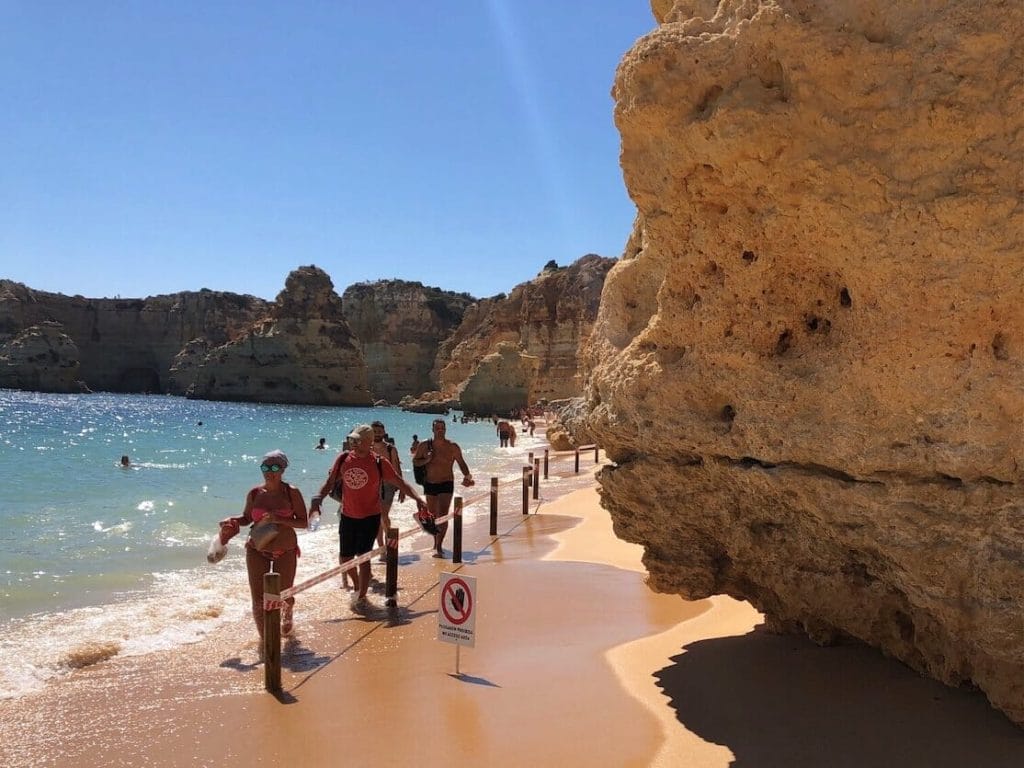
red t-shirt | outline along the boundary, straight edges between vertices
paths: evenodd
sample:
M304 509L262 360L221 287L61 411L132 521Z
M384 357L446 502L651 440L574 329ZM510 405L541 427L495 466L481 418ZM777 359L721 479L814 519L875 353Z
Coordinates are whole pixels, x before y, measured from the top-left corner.
M344 486L343 499L343 515L352 518L366 518L381 513L381 498L380 483L382 474L383 480L393 483L399 479L391 463L385 458L381 457L381 473L378 472L374 453L362 458L358 457L354 452L350 452L341 467L340 472Z

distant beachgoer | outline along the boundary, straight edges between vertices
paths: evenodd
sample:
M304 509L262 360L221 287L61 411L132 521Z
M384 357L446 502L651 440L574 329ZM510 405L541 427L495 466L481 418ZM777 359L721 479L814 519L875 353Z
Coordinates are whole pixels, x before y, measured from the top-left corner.
M120 459L120 466L123 468L129 468L131 465L130 460L128 455L122 455Z
M263 589L263 576L272 570L281 575L281 589L293 586L300 553L295 528L308 528L308 516L306 506L300 491L283 480L283 474L288 465L287 456L278 449L263 455L260 466L264 483L249 490L242 515L220 521L222 544L238 533L242 524L252 525L245 547L247 571L252 603L252 615L262 641L264 630ZM292 632L294 598L288 598L282 610L282 633L287 636Z
M342 483L342 505L339 532L340 545L339 560L342 564L372 550L377 533L381 526L390 527L389 513L383 511L381 500L381 483L387 481L416 501L420 508L426 508L426 503L396 472L389 460L373 455L374 428L365 424L356 427L350 434L348 440L352 450L342 452L335 461L324 484L311 500L310 514L319 514L322 501L334 488L339 479ZM358 574L354 567L344 572L353 578L358 593L352 600L351 609L357 613L367 611L371 606L367 597L370 580L371 565L368 561L360 564Z
M496 432L499 438L500 447L508 447L511 433L512 434L513 430L509 422L503 419L497 422Z
M454 492L454 481L453 464L457 462L463 474L462 485L466 487L474 486L474 481L458 444L446 439L446 423L444 419L435 419L432 425L433 439L421 443L413 459L414 466L426 466L424 490L429 511L436 519L447 515ZM444 556L442 545L447 529L447 523L441 523L437 525L439 532L434 535L435 557L440 558Z
M327 447L326 442L326 438L320 437L318 444L314 447L318 450L325 450Z
M532 437L534 436L535 424L532 418L528 418L527 423L529 431L529 435Z
M371 424L374 434L374 438L371 450L389 461L398 475L402 478L402 472L399 452L389 439L382 421L377 420ZM397 486L385 481L382 491L382 515L389 516L397 492L399 505L405 501L405 493ZM386 531L382 523L377 535L378 547L384 544ZM381 562L387 560L383 554L379 557Z
M418 438L418 435L414 434L412 438L410 449L410 454L415 454L420 442Z

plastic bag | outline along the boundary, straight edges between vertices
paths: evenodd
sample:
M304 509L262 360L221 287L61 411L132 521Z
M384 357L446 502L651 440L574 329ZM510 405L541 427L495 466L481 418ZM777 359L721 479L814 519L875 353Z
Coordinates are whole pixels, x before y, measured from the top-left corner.
M211 538L208 549L207 556L208 563L218 563L224 558L227 552L227 545L221 541L222 538L220 533L216 533Z
M264 518L250 529L249 539L258 551L265 551L270 549L278 534L280 528L269 518Z

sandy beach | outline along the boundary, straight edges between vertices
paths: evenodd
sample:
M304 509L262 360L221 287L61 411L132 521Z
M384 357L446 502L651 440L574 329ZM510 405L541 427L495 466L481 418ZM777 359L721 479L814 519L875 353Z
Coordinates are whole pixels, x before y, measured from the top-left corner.
M434 766L461 764L497 766L1019 766L1024 764L1024 734L976 693L947 689L864 647L819 648L802 638L773 636L757 628L761 617L748 605L724 597L689 603L673 595L655 595L645 586L640 548L615 539L607 513L600 508L592 473L551 479L526 517L514 511L512 487L504 493L497 537L488 537L486 518L465 527L463 564L429 558L429 542L402 560L398 609L359 617L348 609L348 595L331 581L299 595L296 635L284 648L283 695L265 693L252 626L236 627L180 651L107 660L31 696L0 703L0 764L7 766L169 766L173 765ZM438 579L444 570L477 577L476 646L460 651L460 676L455 675L455 646L437 641ZM174 610L205 610L185 602Z

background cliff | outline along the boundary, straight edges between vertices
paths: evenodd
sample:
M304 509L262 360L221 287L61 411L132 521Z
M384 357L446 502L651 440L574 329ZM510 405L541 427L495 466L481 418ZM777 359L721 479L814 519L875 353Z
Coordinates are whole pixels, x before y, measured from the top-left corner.
M602 497L620 537L643 544L653 588L695 599L722 592L752 601L775 629L802 631L821 642L856 637L949 684L974 683L1017 722L1024 723L1024 437L1024 224L1020 188L1024 110L1021 72L1024 5L999 2L723 2L653 2L661 26L634 46L621 63L613 85L623 173L638 216L623 259L609 274L587 358L586 418L577 426L604 445L616 465L601 475Z
M367 369L357 342L343 317L341 301L328 274L314 265L293 270L287 277L285 287L277 297L266 319L258 322L232 341L210 350L198 364L188 364L192 381L187 390L189 396L204 399L322 405L368 405L373 401L367 382Z
M437 354L435 376L443 392L460 395L474 377L486 379L473 383L473 409L481 413L506 412L508 391L491 401L481 395L491 386L501 384L490 379L490 372L505 370L506 366L480 368L481 360L499 351L499 345L510 344L529 360L522 364L533 372L527 386L521 388L524 398L514 406L522 406L544 399L553 399L577 396L582 390L579 351L592 330L605 279L615 260L589 254L567 267L559 267L552 262L533 279L515 287L509 295L483 300L467 309L462 324L441 346Z
M81 380L90 389L118 392L163 392L168 390L171 364L184 345L197 337L205 338L212 344L223 344L267 312L268 303L255 297L205 290L150 297L145 299L88 299L38 291L8 280L0 280L0 380L3 386L30 389L45 388L51 391L79 391L73 380ZM6 347L28 329L48 321L59 324L58 331L66 336L77 350L77 372L71 378L56 370L50 370L46 359L38 359L28 369L16 367ZM68 382L67 388L37 386L38 378ZM66 360L54 365L67 369Z
M396 280L384 280L371 283L358 283L347 288L342 295L342 309L345 320L358 341L367 367L369 387L375 399L396 403L407 395L415 395L436 389L438 383L431 377L438 347L461 323L467 307L476 301L472 296L424 286L420 283Z

